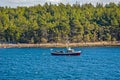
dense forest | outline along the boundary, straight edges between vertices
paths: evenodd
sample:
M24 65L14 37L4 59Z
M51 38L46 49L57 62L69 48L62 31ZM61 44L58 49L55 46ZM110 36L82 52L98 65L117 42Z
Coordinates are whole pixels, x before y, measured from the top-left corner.
M39 5L28 7L19 7L15 8L5 7L0 7L0 43L42 43L59 42L63 42L67 39L69 39L70 42L86 42L105 41L119 41L120 39L120 2L119 4L111 3L105 5L99 4L99 3L94 6L91 4L85 4L81 5L76 3L77 4L72 4L74 5L60 3L56 5L57 4L50 4L46 3L43 5Z

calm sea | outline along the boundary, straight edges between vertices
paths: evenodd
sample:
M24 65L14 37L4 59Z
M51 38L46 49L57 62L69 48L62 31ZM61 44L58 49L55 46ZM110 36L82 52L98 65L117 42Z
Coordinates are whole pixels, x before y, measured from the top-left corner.
M76 50L81 50L82 52L83 53L79 56L52 56L50 53L50 48L0 48L0 80L120 80L120 47L81 47L77 48L73 48ZM55 50L63 50L66 48L52 48Z

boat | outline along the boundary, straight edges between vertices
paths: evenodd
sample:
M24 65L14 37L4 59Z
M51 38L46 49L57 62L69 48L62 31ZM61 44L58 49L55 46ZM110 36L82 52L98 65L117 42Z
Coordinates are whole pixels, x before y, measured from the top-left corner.
M81 51L75 51L73 48L72 50L69 46L69 49L68 47L66 51L60 50L62 51L55 51L51 50L51 54L54 55L69 55L70 56L71 55L76 56L81 54Z

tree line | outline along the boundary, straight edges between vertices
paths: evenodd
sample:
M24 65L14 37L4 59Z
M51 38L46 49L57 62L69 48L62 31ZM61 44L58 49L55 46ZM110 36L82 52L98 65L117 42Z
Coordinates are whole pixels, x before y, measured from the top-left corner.
M81 4L72 4L74 5L59 3L58 5L49 3L50 4L46 3L44 5L40 5L40 4L35 6L25 7L9 8L11 7L0 7L0 42L11 43L41 43L60 42L65 42L66 38L67 39L71 42L86 42L105 41L119 41L120 39L120 3L116 4L115 3L111 3L104 5L98 3L94 7L91 3L87 4L79 5Z

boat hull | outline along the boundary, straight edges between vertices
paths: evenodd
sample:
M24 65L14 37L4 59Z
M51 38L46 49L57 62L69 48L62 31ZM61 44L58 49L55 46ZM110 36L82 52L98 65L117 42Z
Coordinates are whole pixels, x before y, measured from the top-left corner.
M81 54L80 52L70 53L57 53L53 52L50 54L55 55L65 56L63 55L70 56L77 56Z

